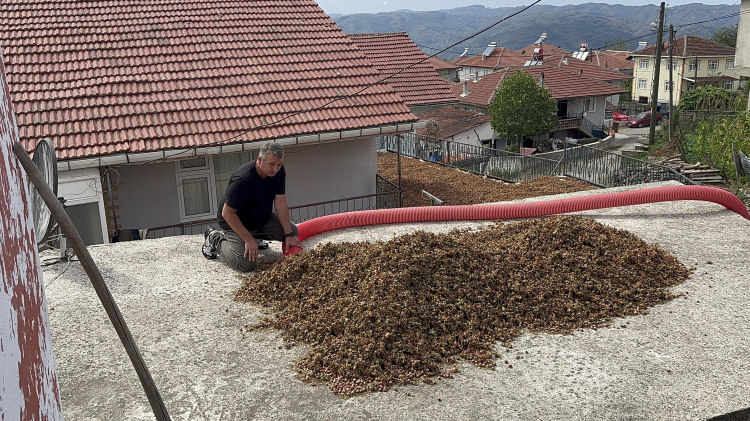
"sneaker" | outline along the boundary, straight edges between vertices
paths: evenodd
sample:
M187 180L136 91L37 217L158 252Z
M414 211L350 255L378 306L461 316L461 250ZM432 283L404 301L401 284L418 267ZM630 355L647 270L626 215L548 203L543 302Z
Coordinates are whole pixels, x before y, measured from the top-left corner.
M217 253L215 248L212 244L210 240L214 233L218 231L209 226L204 232L204 242L202 248L202 253L206 259L217 259Z
M256 240L255 238L259 250L264 250L269 248L269 245L265 240L256 238Z

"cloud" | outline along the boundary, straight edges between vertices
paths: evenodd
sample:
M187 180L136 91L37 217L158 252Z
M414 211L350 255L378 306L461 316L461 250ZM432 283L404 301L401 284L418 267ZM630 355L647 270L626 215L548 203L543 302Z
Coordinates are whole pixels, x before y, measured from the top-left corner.
M384 1L383 5L386 6L388 5L388 1Z

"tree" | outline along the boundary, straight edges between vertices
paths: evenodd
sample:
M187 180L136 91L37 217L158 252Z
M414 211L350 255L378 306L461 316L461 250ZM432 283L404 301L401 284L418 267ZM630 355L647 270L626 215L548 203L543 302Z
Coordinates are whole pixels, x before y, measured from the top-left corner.
M734 48L736 48L737 37L738 33L738 24L725 27L717 28L713 33L711 40L718 43Z
M737 93L729 90L720 88L710 85L703 85L684 93L677 108L679 111L688 110L732 111L736 109L737 105Z
M491 120L491 127L503 138L509 140L516 140L519 144L523 136L531 136L541 133L546 133L554 129L558 120L557 113L557 104L546 87L541 85L527 72L518 70L497 87L488 109Z

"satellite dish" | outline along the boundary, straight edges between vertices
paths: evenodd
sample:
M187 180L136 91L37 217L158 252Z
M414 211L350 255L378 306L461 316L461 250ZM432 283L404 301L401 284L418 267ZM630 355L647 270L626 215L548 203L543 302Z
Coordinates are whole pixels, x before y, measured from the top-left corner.
M52 142L49 138L45 138L38 143L35 149L32 161L37 169L41 174L43 179L52 190L57 197L58 189L58 179L57 164L54 146ZM30 201L35 232L35 238L37 246L47 240L54 222L50 211L37 190L27 177L28 190L30 194Z

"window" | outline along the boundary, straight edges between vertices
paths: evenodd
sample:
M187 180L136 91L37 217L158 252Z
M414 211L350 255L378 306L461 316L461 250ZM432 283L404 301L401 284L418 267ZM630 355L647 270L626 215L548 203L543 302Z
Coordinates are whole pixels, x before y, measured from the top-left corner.
M177 179L179 185L178 194L182 221L192 221L216 217L218 207L218 203L222 200L232 174L241 165L252 160L250 152L232 154L225 154L212 157L199 157L178 161L176 165Z
M647 80L645 79L639 79L638 82L638 89L643 90L647 89Z
M648 69L649 65L649 60L647 59L641 59L639 63L639 67L642 69Z
M647 104L649 101L649 97L645 96L639 96L638 102L642 104Z
M727 59L726 62L726 69L729 70L734 69L735 67L735 60L733 59Z
M677 62L673 60L672 63L672 70L677 70ZM669 65L669 60L666 60L665 63L665 69L668 70L669 70L670 66Z
M596 99L594 98L584 98L586 99L582 99L582 111L585 112L594 112L596 109L595 104L596 106Z
M708 70L711 71L716 71L718 68L718 60L709 60L708 63Z
M177 164L177 181L179 185L178 193L180 205L181 217L182 221L198 220L213 217L216 213L216 206L212 199L214 196L213 176L210 163L211 163L210 157L199 157L178 161Z
M671 90L671 86L669 81L665 81L664 86L664 90L668 92L669 91Z
M728 90L732 90L734 89L733 85L733 81L729 80L726 81L725 80L723 85L725 90L726 89Z
M700 62L699 59L696 63L696 61L690 61L689 64L689 71L695 71L700 70Z
M695 89L695 83L691 81L689 81L687 86L687 90L690 90Z

